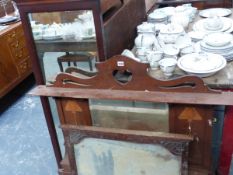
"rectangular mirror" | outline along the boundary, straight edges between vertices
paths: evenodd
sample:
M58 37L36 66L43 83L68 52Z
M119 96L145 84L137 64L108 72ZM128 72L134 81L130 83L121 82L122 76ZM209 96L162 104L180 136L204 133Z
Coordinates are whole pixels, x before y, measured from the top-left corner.
M55 77L58 73L67 71L65 70L70 67L78 69L84 69L91 72L95 70L94 64L96 60L102 61L105 60L105 51L103 39L103 30L102 17L99 0L74 0L70 1L60 0L55 0L51 1L45 0L41 1L35 0L15 0L19 11L26 39L27 45L32 62L33 71L38 85L45 85L53 83ZM60 123L55 102L52 98L41 97L43 107L54 150L58 165L60 166L60 162L62 159L61 148L63 151L63 135L59 127Z

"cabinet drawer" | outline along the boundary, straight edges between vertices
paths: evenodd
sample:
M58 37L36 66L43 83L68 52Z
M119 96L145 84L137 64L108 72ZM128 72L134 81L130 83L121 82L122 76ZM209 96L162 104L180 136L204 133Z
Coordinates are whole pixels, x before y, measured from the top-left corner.
M21 48L17 50L16 48L14 51L16 52L12 52L12 54L14 58L17 63L22 61L24 59L29 56L29 53L27 48L25 47Z
M28 56L25 60L18 65L19 73L21 74L28 73L26 72L31 71L31 63L29 58Z

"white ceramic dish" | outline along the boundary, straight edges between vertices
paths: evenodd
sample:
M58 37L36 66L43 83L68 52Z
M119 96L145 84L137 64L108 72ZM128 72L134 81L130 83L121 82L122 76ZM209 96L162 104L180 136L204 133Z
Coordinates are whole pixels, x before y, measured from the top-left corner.
M185 35L187 34L178 36L175 43L176 47L179 47L177 48L182 49L190 45L191 45L191 37L188 36L190 35Z
M127 49L125 49L121 54L121 55L126 56L135 60L139 62L140 62L140 59L136 58L132 51L131 51Z
M205 24L207 19L202 19L196 22L193 26L193 30L196 31L200 31L208 33L213 32L224 32L230 30L232 27L233 20L229 18L224 17L222 17L218 19L221 19L223 23L223 27L221 29L215 30L209 30L204 27L204 23Z
M196 42L202 40L206 34L205 32L199 31L192 31L187 34L191 37L191 38L193 42Z
M226 59L222 56L217 54L207 53L201 53L203 54L195 53L191 53L193 54L188 54L183 56L179 59L177 64L179 68L188 73L189 74L194 74L201 77L206 77L214 74L225 67L226 65Z
M163 47L164 56L170 57L177 56L179 53L180 49L177 47L175 46L177 45L172 44L168 44Z
M203 48L207 50L211 50L209 51L213 50L225 52L233 49L233 42L232 41L228 44L221 46L217 46L219 47L209 45L204 42L206 41L201 41L200 44L201 48Z
M177 60L173 58L165 58L159 61L159 65L165 76L168 77L172 76L173 73L175 69L177 62Z
M228 45L233 39L232 35L227 33L211 33L207 35L204 38L204 42L209 45L215 47L219 47Z
M232 13L230 9L224 8L211 8L209 9L201 10L199 14L201 17L205 17L206 18L210 17L215 16L223 17L228 16Z

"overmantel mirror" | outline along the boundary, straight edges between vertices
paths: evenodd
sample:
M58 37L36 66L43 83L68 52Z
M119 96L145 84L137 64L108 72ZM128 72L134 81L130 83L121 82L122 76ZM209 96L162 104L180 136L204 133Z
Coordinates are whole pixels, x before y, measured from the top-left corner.
M103 43L102 22L102 18L100 10L100 2L97 0L72 0L68 1L64 0L43 0L39 1L35 0L16 0L17 6L19 10L30 54L32 59L34 74L36 78L37 84L49 84L54 81L55 76L60 72L64 72L67 67L71 66L80 68L81 67L90 71L95 70L94 66L96 61L105 60L105 56ZM62 156L61 155L54 125L54 121L57 116L54 101L51 99L41 98L45 113L56 156L58 162L60 162Z

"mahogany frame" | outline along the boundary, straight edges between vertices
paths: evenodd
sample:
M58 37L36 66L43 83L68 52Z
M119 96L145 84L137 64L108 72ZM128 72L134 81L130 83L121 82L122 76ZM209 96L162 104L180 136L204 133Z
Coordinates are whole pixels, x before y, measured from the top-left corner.
M134 143L145 144L156 144L160 145L170 151L175 156L181 157L181 165L180 167L181 175L188 175L188 150L189 142L193 140L191 136L179 134L161 133L157 132L143 131L128 130L120 129L111 129L98 127L82 126L66 125L62 125L61 127L63 131L65 139L65 147L67 152L68 160L68 164L69 168L60 170L60 175L78 175L78 172L76 164L74 145L80 143L83 139L88 138L95 138L112 140L123 141Z
M99 0L69 0L69 2L66 0L39 0L41 1L35 0L15 0L20 13L21 20L25 35L27 47L29 48L29 52L32 60L32 66L37 85L41 85L45 84L39 60L31 29L30 23L28 15L30 13L49 12L60 11L87 10L92 10L94 18L96 32L96 36L99 58L99 60L105 60L105 48L103 44L104 43L102 23L102 19L100 9L100 4ZM46 120L52 143L54 150L58 166L60 166L60 162L62 159L62 157L60 149L52 116L51 110L49 104L48 98L44 97L41 97L41 100L44 111L44 113Z

